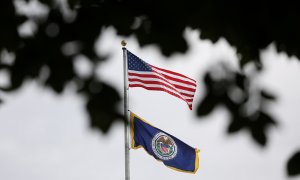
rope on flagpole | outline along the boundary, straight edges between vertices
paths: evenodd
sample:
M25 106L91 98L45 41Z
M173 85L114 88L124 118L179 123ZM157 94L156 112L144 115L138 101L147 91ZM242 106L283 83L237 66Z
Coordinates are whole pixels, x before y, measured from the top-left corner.
M127 50L125 46L127 45L127 41L123 40L121 42L123 53L123 60L124 86L124 116L125 120L124 127L125 153L125 180L130 180L130 166L129 159L130 161L129 152L129 127L128 108L128 82L127 77L128 71L127 54Z

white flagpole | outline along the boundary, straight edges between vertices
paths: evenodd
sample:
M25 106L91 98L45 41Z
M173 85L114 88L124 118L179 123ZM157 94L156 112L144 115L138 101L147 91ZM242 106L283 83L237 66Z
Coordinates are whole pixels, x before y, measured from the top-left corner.
M127 55L127 51L126 47L125 47L127 43L123 40L121 43L122 47L123 45L122 51L123 49L123 64L124 82L124 116L125 120L124 131L125 149L125 180L130 180L130 166L129 159L130 161L129 152L129 124L130 126L128 115L128 86L127 77L128 71Z

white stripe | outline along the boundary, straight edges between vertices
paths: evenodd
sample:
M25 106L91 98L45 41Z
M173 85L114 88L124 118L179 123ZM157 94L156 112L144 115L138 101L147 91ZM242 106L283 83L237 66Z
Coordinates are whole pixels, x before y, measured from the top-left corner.
M150 87L159 87L165 89L174 93L178 95L184 99L188 99L192 100L193 98L186 96L183 95L178 92L163 85L159 84L146 84L141 82L131 81L128 83L132 85L138 84L145 85L143 86Z
M195 84L195 81L192 80L184 77L172 74L169 73L165 71L160 70L152 66L152 70L153 69L158 72L164 74L165 74L172 77L183 80L188 81L194 84Z

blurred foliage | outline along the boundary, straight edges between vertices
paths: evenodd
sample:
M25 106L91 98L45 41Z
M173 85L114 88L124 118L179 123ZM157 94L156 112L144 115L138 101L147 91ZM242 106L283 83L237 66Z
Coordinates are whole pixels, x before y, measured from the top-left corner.
M267 141L267 127L276 124L272 117L265 112L266 101L274 101L275 97L267 91L259 89L252 84L250 78L241 73L232 71L228 66L223 64L213 68L204 76L204 82L207 91L206 95L197 108L197 115L201 117L210 114L213 110L213 109L219 105L226 107L229 112L231 117L227 132L230 133L234 133L247 128L255 141L261 145L265 145Z
M95 52L95 42L104 27L113 26L119 35L135 35L140 45L143 46L151 44L159 46L162 53L167 56L175 52L184 52L189 48L183 36L183 32L188 27L201 30L200 37L215 42L222 37L235 47L240 60L240 72L233 71L221 65L220 67L227 73L222 77L214 77L215 72L208 72L204 79L208 90L206 95L199 105L197 111L198 116L208 115L216 106L221 105L228 109L231 115L227 133L234 133L244 129L248 130L257 144L263 145L267 144L267 128L276 124L272 117L266 111L266 102L275 100L274 96L265 90L257 88L251 91L251 77L243 73L244 66L249 63L254 63L259 71L263 69L260 60L260 51L273 42L278 50L300 58L299 39L300 26L299 21L300 13L296 1L232 1L209 0L203 1L189 1L185 3L181 1L126 0L15 0L0 0L0 70L9 72L10 82L8 86L0 87L1 91L13 91L19 89L26 80L31 79L39 80L41 85L49 87L58 93L62 92L67 83L75 82L79 94L87 98L86 108L91 120L91 126L97 128L103 132L107 132L114 121L122 119L117 107L121 103L121 98L114 88L100 81L94 72L88 77L82 77L74 71L74 59L80 55L85 56L95 67L106 58ZM44 13L23 13L18 11L19 5L25 6L37 2L42 2ZM289 162L288 174L293 175L300 171L295 165L300 162L298 155ZM7 62L2 53L14 54L13 63ZM30 31L26 33L22 32L25 26L29 26Z

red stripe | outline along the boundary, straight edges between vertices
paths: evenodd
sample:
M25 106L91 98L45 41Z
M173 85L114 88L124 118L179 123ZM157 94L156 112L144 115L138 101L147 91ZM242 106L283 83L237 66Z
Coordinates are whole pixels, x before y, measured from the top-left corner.
M184 90L189 91L194 93L196 90L197 89L194 89L187 87L179 85L173 84L176 88Z
M152 71L153 74L142 74L129 72L128 71L128 75L131 76L145 77L148 78L156 78L156 77Z
M148 90L163 91L169 93L169 94L179 98L185 101L191 110L192 110L192 104L188 104L187 100L176 94L163 88L155 87L149 87L139 84L129 84L129 87L141 87Z
M182 95L188 97L193 98L194 96L194 94L188 94L181 92Z
M196 81L182 74L168 70L156 67L157 66L150 65L150 66L165 72L175 75L183 77L191 80L195 82L196 84Z

